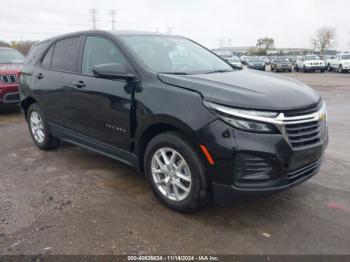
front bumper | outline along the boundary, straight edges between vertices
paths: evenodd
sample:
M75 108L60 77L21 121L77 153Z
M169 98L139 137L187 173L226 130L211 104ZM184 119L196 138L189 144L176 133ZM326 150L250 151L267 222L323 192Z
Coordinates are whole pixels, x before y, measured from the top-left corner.
M250 199L286 190L307 180L317 173L321 165L323 155L328 143L328 131L326 127L325 134L319 142L311 145L295 148L290 145L281 134L262 134L245 132L232 128L220 120L213 122L198 132L201 142L206 145L208 149L215 161L215 165L208 165L208 171L211 179L214 201L218 203L233 202L233 201Z
M15 104L20 102L20 99L18 89L18 85L10 85L6 86L0 86L0 104Z
M285 65L281 66L276 66L274 67L278 70L292 70L293 67L292 66L288 66Z
M306 70L325 70L326 67L324 66L305 66Z

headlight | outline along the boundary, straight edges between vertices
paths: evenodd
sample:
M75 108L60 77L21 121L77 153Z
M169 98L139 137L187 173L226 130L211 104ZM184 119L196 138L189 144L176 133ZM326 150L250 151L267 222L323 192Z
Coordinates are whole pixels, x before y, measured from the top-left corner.
M264 118L275 118L279 113L271 112L261 111L238 109L232 108L216 104L210 102L204 101L204 105L213 113L218 116L221 120L234 127L239 129L252 132L267 133L275 133L278 131L274 125L257 121L253 119L259 119L259 117Z
M324 122L327 126L328 120L327 109L325 101L324 101L322 106L319 112L319 118L321 121L325 121Z

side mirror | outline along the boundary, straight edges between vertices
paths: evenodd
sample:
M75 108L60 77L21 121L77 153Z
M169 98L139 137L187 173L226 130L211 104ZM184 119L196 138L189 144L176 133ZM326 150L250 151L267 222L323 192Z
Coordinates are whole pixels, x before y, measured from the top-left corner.
M117 63L110 63L108 64L102 64L93 66L93 72L94 76L102 78L113 79L119 79L129 80L134 80L136 79L136 75L128 71L125 65Z

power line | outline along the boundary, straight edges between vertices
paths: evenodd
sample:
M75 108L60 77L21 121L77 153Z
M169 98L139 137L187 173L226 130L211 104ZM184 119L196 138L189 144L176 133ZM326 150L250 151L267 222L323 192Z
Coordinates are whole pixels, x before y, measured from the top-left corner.
M91 20L90 20L92 23L92 28L94 29L98 28L96 27L96 23L97 19L96 18L98 11L97 9L89 9L89 11L88 11L91 16Z
M109 14L111 18L111 20L109 21L111 24L113 32L114 30L115 32L116 27L116 23L117 23L116 17L118 13L118 10L109 10Z

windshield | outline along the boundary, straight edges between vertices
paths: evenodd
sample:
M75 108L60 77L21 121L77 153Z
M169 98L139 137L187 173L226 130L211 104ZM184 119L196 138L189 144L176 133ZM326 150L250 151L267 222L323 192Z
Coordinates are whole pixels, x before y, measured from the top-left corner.
M138 36L119 36L142 61L148 68L155 72L164 73L192 74L207 73L217 71L232 71L232 68L225 62L201 46L187 39L179 37L163 36L157 36L151 35L149 36L142 35Z
M1 50L0 48L0 62L1 64L8 63L23 63L24 59L24 57L22 54L15 50L11 49L5 49Z
M305 61L314 60L319 60L319 57L317 56L305 56Z
M348 55L342 55L341 58L345 60L350 59L350 54Z

